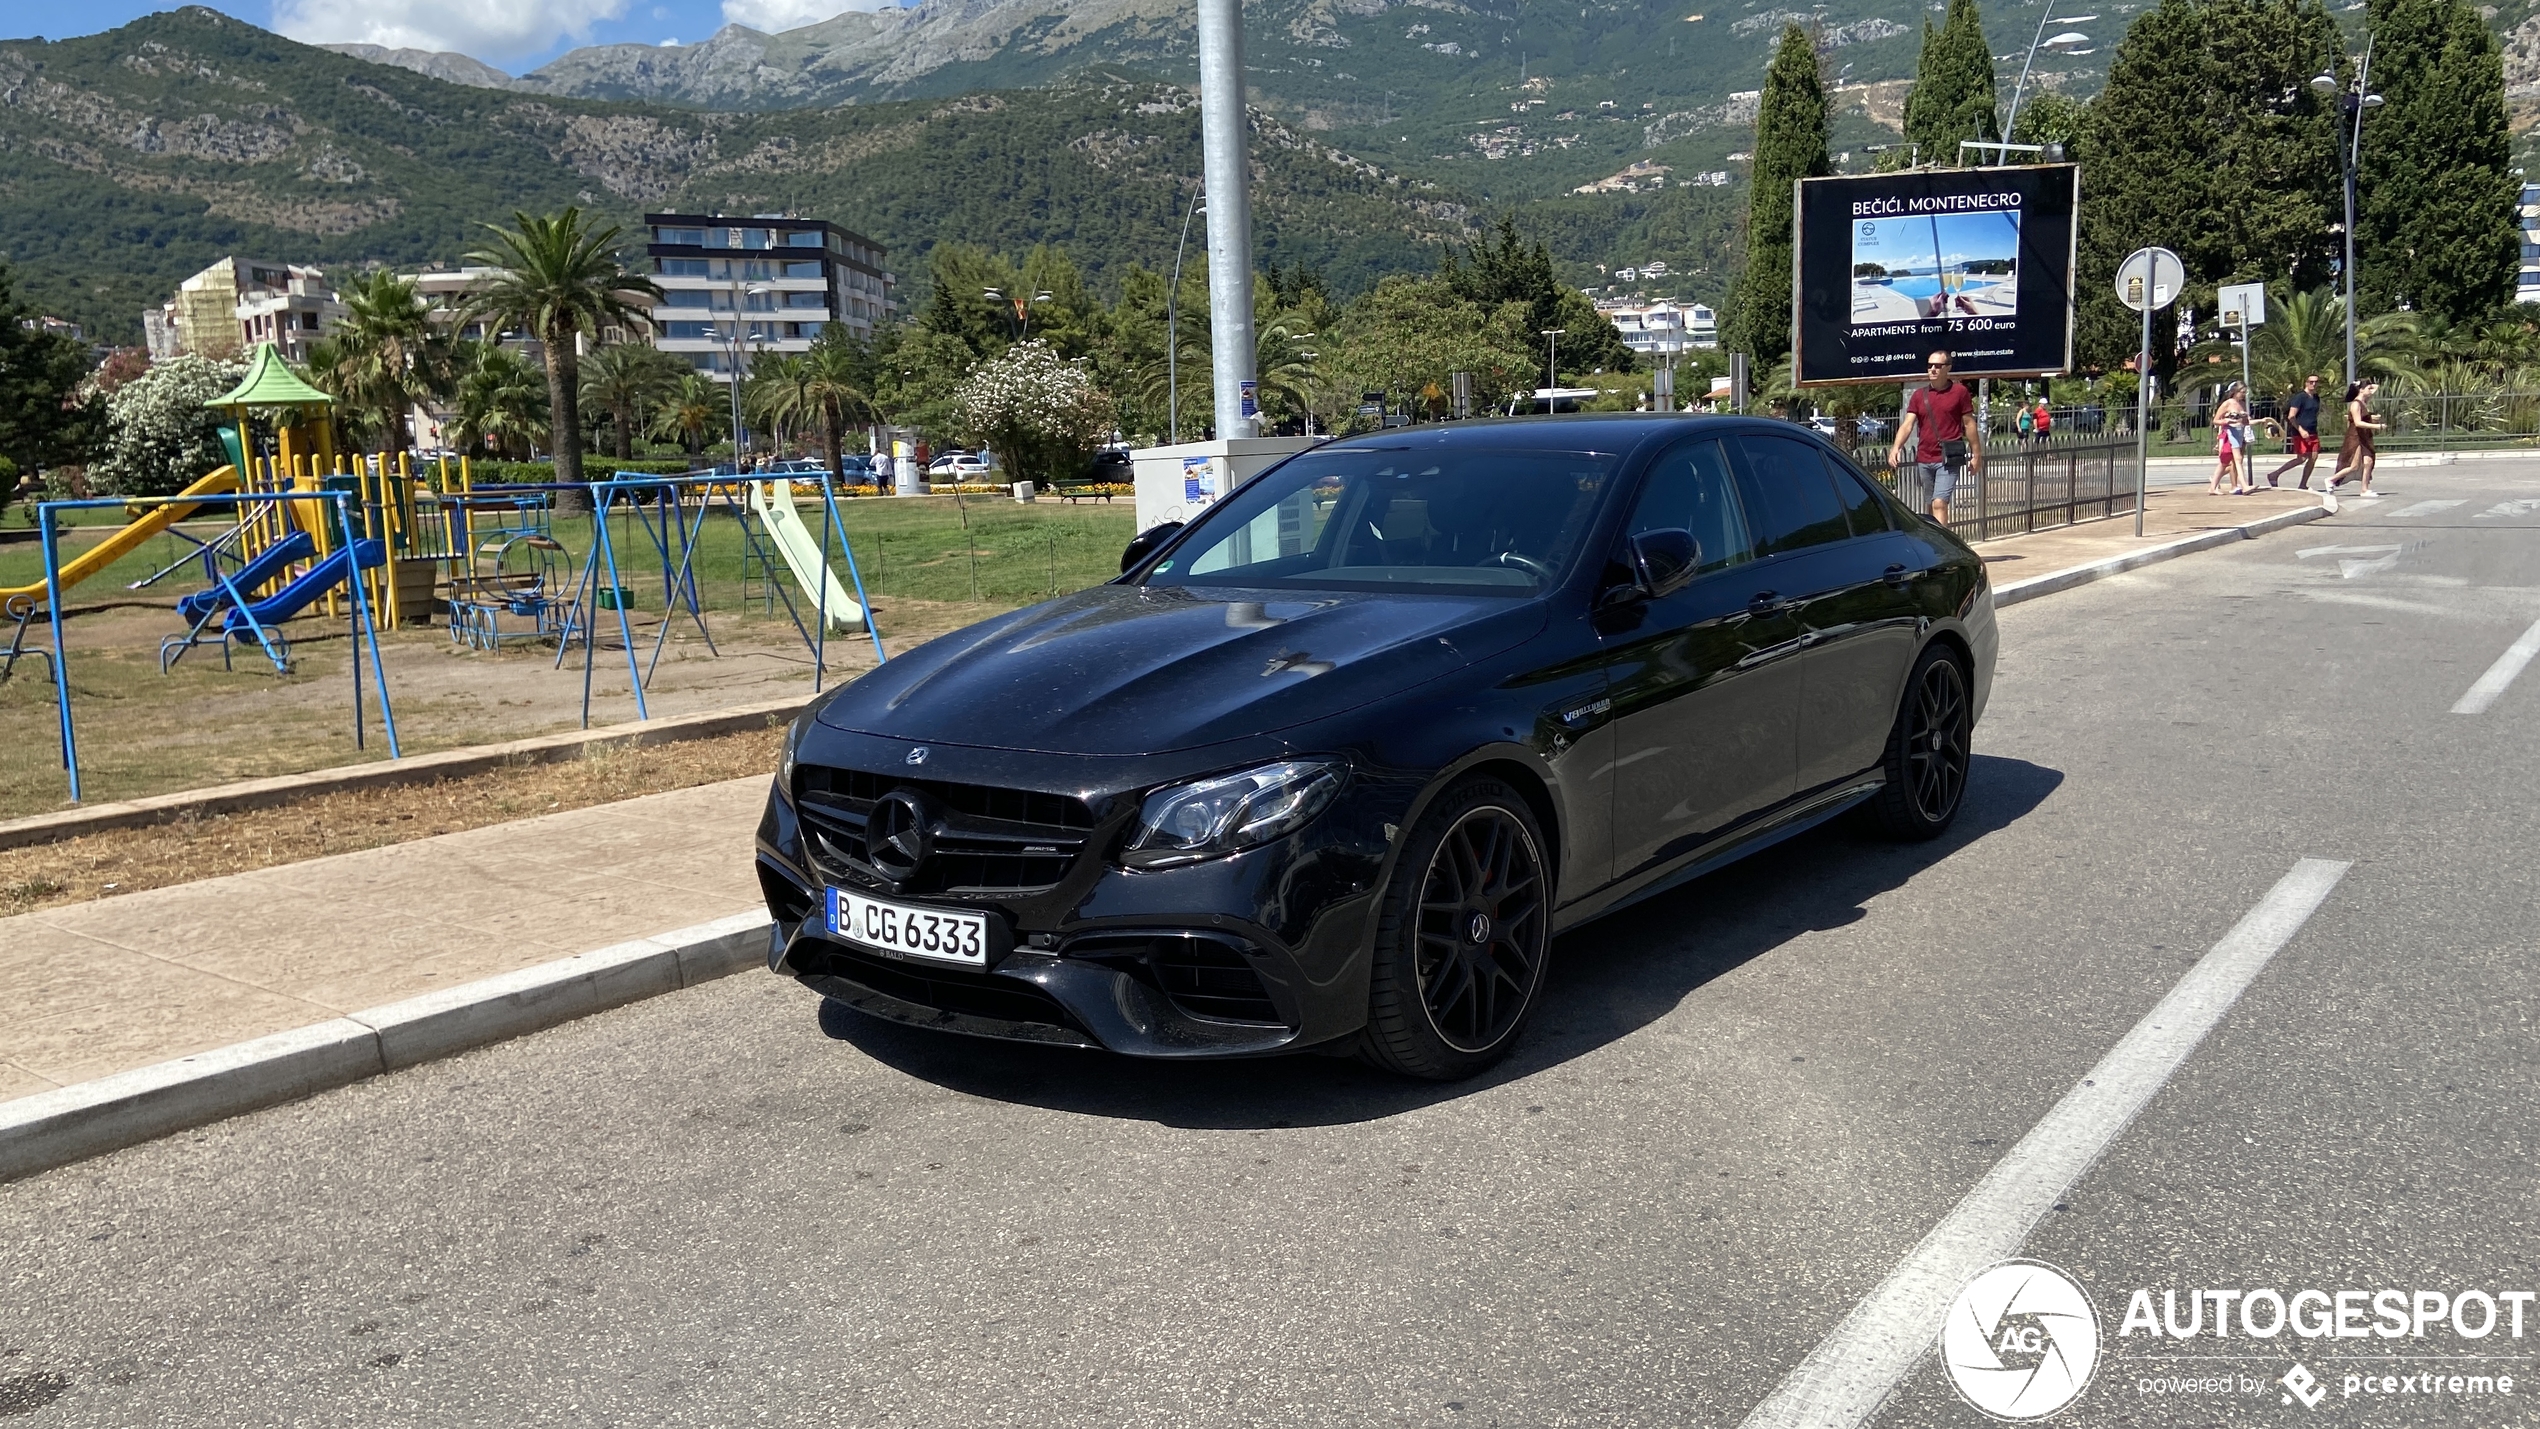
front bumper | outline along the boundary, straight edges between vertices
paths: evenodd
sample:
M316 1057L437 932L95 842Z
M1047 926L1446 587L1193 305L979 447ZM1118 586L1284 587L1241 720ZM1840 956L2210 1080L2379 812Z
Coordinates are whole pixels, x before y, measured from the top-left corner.
M757 836L757 869L774 924L769 967L870 1016L967 1035L1175 1059L1264 1055L1337 1041L1364 1026L1372 913L1387 846L1386 823L1400 820L1417 782L1361 777L1315 822L1291 837L1226 858L1164 870L1123 870L1110 861L1136 797L1078 796L1100 816L1060 878L1049 886L1000 892L907 891L872 886L864 868L841 868L828 825L814 849L793 789L773 788ZM825 927L826 887L858 886L870 896L985 913L996 928L985 970L887 955L833 938ZM1070 773L1055 760L1036 771L995 750L962 769L962 753L938 744L927 774L1017 786L1036 773ZM877 769L899 764L899 749L841 750L833 734L822 754ZM887 742L856 735L854 745Z

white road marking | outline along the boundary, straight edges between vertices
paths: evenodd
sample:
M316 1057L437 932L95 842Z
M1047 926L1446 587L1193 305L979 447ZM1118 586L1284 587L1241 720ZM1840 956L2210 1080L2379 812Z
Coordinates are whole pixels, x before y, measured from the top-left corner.
M2475 715L2484 712L2511 684L2540 651L2540 622L2536 622L2492 664L2451 709L2451 713Z
M2309 548L2296 552L2297 559L2307 559L2317 556L2334 554L2375 555L2380 558L2371 560L2341 559L2339 565L2342 579L2350 579L2387 570L2395 566L2403 548L2396 544L2363 546L2342 545Z
M1949 1302L1974 1273L2017 1252L2033 1227L2124 1131L2279 950L2294 936L2351 866L2343 861L2303 858L1925 1237L1881 1285L1870 1293L1743 1421L1743 1429L1851 1429L1867 1422L1933 1346Z
M2522 498L2499 503L2485 511L2477 514L2473 519L2486 519L2496 517L2510 517L2540 513L2540 498Z
M2467 501L2459 499L2421 501L2387 514L2392 518L2402 518L2432 515L2464 505Z

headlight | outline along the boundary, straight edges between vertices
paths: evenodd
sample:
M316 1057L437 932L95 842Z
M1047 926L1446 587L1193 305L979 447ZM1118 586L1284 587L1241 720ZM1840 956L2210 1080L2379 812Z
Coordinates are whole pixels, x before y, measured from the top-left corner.
M1160 868L1224 855L1274 840L1303 827L1327 807L1342 785L1345 767L1336 761L1297 760L1272 763L1254 769L1161 789L1144 800L1136 827L1121 858L1124 865L1134 869Z
M795 797L794 779L797 761L797 752L802 730L800 718L788 726L782 743L780 757L775 776L777 788L790 803Z

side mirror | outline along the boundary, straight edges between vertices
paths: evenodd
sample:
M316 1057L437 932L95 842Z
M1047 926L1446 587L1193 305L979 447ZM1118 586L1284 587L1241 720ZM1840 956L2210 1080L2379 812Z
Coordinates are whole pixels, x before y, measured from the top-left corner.
M1182 529L1183 522L1165 522L1138 534L1126 547L1122 555L1120 569L1125 574L1137 567Z
M1642 590L1652 599L1662 598L1680 589L1694 577L1700 567L1700 552L1697 539L1684 528L1660 528L1641 533L1631 538L1629 546L1635 576Z

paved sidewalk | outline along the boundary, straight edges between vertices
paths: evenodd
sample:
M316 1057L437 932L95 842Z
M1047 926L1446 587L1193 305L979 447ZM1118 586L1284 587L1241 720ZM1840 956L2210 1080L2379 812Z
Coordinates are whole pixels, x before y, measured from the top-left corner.
M749 836L763 804L767 780L747 778L0 919L0 982L11 994L0 1008L0 1101L288 1030L381 1004L758 907Z
M0 1102L181 1057L625 941L759 908L749 845L767 780L748 778L0 919L0 982L12 995L0 1009ZM1981 545L1997 586L2022 581L2313 503L2304 493L2273 492L2234 500L2155 490L2140 539L2129 516Z

